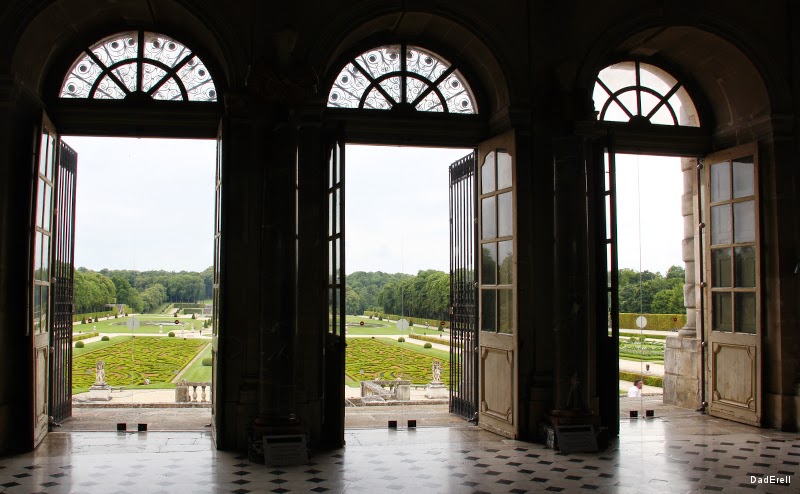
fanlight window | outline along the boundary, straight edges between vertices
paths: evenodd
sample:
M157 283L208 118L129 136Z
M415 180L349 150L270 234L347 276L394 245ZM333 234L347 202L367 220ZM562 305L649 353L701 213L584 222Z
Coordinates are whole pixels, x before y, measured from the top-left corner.
M156 100L213 102L217 100L217 92L210 74L204 63L186 46L165 35L141 31L131 31L116 34L102 40L88 48L74 62L63 82L60 93L60 98L124 99L132 95L144 95Z
M423 48L399 44L379 47L363 53L347 64L338 75L329 94L327 106L331 107L388 110L399 108L413 109L417 111L471 114L477 113L477 106L472 91L459 70L442 57Z
M685 88L673 76L656 66L636 61L626 61L606 67L598 74L593 94L595 108L598 112L598 119L608 121L648 123L666 125L699 126L696 109Z

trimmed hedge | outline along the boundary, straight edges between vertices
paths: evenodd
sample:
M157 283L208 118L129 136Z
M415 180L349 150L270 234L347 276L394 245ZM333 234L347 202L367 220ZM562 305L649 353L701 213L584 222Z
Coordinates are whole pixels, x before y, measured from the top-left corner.
M416 334L409 334L408 337L410 338L442 344L449 345L451 344L449 338L447 338L436 336L421 335L414 333Z
M185 308L183 309L183 313L188 315L191 314L201 314L203 310L203 308L195 307L193 308Z
M686 324L686 314L649 314L627 313L619 313L619 327L625 329L638 329L635 321L640 316L644 316L647 320L647 325L641 329L651 330L668 331L683 328Z
M75 344L75 348L84 348L85 345L83 341L77 341Z
M106 335L105 335L101 337L101 341L109 341L110 339L110 337Z
M660 376L642 376L636 373L629 372L623 371L619 371L619 379L626 381L634 382L639 379L642 379L644 384L650 386L659 387L663 387L663 378Z
M364 316L373 317L381 319L390 319L396 321L403 318L409 321L410 325L415 325L424 328L426 321L429 325L428 329L435 330L441 326L440 323L442 321L431 318L423 318L406 316L402 316L394 314L389 314L373 311L364 311ZM444 328L449 328L451 322L445 320Z
M437 358L425 353L415 345L394 345L394 339L386 339L384 343L381 339L365 338L353 338L348 340L346 348L345 373L353 381L381 379L388 380L393 380L398 377L411 380L413 384L428 384L431 379L432 360L436 359L441 362L441 379L448 386L450 381L449 358Z
M191 303L177 303L171 304L174 306L173 307L182 309L189 308L202 308L202 305L199 304L195 302Z
M114 309L108 311L103 311L88 313L78 314L74 314L72 320L74 322L80 322L90 318L94 321L101 317L106 317L113 318L114 314L116 314L116 310Z
M212 366L212 358L210 357L204 357L201 362L202 366Z
M111 386L128 385L138 385L144 383L146 379L153 383L170 383L175 376L183 368L209 343L204 340L179 340L155 337L140 337L136 338L114 338L121 341L96 349L73 358L73 388L83 388L91 386L95 379L94 371L97 360L105 361L106 380Z
M77 335L73 334L72 339L72 341L78 341L94 337L99 335L99 333L97 332L88 332L90 333L77 334Z

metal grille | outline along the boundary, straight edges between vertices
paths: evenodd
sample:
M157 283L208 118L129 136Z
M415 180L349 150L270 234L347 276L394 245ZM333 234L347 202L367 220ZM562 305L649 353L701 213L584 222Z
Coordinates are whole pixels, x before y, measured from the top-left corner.
M52 420L61 421L71 415L72 373L71 363L72 345L73 288L74 266L73 259L74 247L75 193L77 162L77 152L61 141L55 186L54 236L53 257L51 266L55 285L52 291L51 343L52 357L50 361L51 365L50 406Z
M476 197L475 168L476 158L474 152L450 165L450 193L449 197L450 217L451 335L450 358L451 385L450 394L450 412L472 419L476 416L478 393L478 376L477 289L476 265L477 249Z

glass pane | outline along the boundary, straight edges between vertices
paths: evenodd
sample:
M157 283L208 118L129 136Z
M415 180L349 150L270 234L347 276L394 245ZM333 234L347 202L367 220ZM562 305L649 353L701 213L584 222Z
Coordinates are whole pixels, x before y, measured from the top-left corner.
M627 114L617 102L616 100L610 103L606 111L605 115L603 115L603 120L607 121L611 121L628 122L630 118Z
M335 234L334 228L336 212L334 194L330 192L329 197L329 221L328 225L329 233L329 237Z
M329 188L333 186L335 175L335 165L333 155L334 151L332 148L329 152Z
M41 232L37 232L35 236L34 257L34 278L37 280L44 280L43 276L42 265L42 248L41 250L43 234Z
M499 265L498 284L512 284L513 282L514 267L513 258L513 241L505 241L498 244L498 255Z
M329 274L329 278L328 282L331 286L334 282L334 274L335 270L334 257L334 241L329 239L329 255L328 262L329 266L328 268Z
M37 203L36 222L36 226L42 227L44 215L44 207L45 195L44 190L47 185L43 179L39 179L38 182Z
M514 304L513 297L513 290L509 289L504 290L498 290L498 307L499 319L498 332L500 333L513 334L513 328Z
M336 189L334 193L335 207L336 214L335 221L335 233L341 233L341 220L342 216L341 211L341 189Z
M606 226L604 238L609 239L611 238L611 196L605 196L605 228Z
M33 296L33 314L32 312L33 330L34 334L38 333L40 326L40 320L41 298L41 287L38 285L34 285Z
M711 273L712 279L712 287L731 287L731 250L727 248L721 249L714 249L711 251L712 259Z
M513 235L513 192L506 192L498 196L498 237L509 236Z
M497 154L497 189L501 190L512 186L512 159L510 153L500 150Z
M757 330L756 317L756 293L735 293L735 305L736 309L735 314L736 321L735 326L737 333L743 333L756 334Z
M496 290L481 290L482 299L481 328L484 331L488 331L495 332L497 328L496 323Z
M731 243L731 230L730 207L729 203L724 205L716 206L711 207L711 223L712 228L711 237L711 241L712 245L725 244Z
M495 153L490 151L487 155L481 168L481 194L485 194L496 190L495 185Z
M482 199L482 222L481 239L491 239L497 237L496 220L496 207L495 202L496 196L486 198Z
M754 201L748 201L733 204L734 210L734 243L747 242L755 242L755 218Z
M45 130L43 130L41 138L40 148L39 163L39 174L46 176L47 168L48 152L50 148L50 134Z
M45 183L43 187L44 191L43 206L42 228L49 231L51 226L52 208L51 202L52 198L52 187L48 184Z
M41 332L48 332L48 322L49 300L49 287L45 286L41 286Z
M712 300L712 305L713 323L712 327L714 331L731 332L732 330L732 318L731 293L713 293Z
M729 163L727 162L712 164L710 172L710 184L711 202L715 202L730 199L730 172Z
M481 283L484 285L492 285L496 284L497 280L496 274L497 270L497 243L488 243L482 245L481 274L482 272Z
M50 251L50 237L45 234L42 238L41 265L42 267L42 281L49 281L50 277L49 271Z
M756 250L753 245L748 247L737 247L734 249L735 263L735 287L756 287Z
M753 155L733 160L733 198L739 198L754 195L754 164Z
M342 256L341 251L341 238L337 238L335 242L335 262L334 266L335 272L334 271L335 277L335 283L340 284L341 282L341 260Z
M340 183L342 179L341 175L342 169L341 156L342 156L340 144L337 142L334 149L334 156L333 158L335 162L335 183Z

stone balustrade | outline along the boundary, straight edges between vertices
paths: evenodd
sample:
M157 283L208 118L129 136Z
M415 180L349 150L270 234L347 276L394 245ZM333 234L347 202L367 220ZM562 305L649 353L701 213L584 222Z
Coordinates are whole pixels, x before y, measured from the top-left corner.
M175 393L175 403L198 403L209 402L211 398L211 382L190 382L183 380L176 384Z

